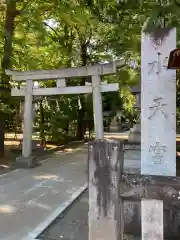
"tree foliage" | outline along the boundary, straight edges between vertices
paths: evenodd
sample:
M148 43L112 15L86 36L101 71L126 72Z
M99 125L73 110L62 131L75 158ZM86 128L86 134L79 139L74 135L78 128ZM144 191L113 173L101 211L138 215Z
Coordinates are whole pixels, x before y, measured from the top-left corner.
M48 1L36 0L30 1L26 0L0 0L0 49L1 71L1 88L8 86L5 95L1 93L0 100L1 122L5 121L5 131L15 131L14 129L21 131L22 113L22 99L18 98L15 99L10 96L10 87L14 84L10 80L4 73L5 68L12 68L17 70L46 69L54 69L68 67L85 66L91 64L105 62L123 58L127 64L120 69L116 76L106 76L101 81L114 82L120 83L120 91L116 94L109 93L103 94L103 101L104 111L111 110L114 116L118 110L126 117L135 116L133 106L135 99L129 91L129 87L138 83L140 79L140 40L142 27L147 31L152 28L161 26L166 27L177 27L178 37L178 45L179 43L179 18L180 2L173 0L140 0L138 1L126 0L46 0ZM69 96L56 96L40 98L36 102L36 115L35 119L34 130L40 132L41 139L52 140L61 143L77 137L82 138L86 128L93 129L92 96L67 95ZM67 79L68 86L79 85L83 85L91 80L88 78ZM50 87L55 86L56 82L52 80L39 83L41 87ZM4 130L3 127L0 131L0 145L2 145Z

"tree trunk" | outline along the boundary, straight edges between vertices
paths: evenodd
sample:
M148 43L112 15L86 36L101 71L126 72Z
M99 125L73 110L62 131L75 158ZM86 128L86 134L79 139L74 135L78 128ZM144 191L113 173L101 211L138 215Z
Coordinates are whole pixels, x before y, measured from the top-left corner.
M10 88L9 77L5 74L5 70L11 68L12 49L12 45L14 29L14 24L16 13L16 0L7 0L6 16L5 20L4 31L4 54L2 59L1 68L0 90L0 99L6 106L9 102L10 92ZM5 115L3 110L1 110L0 115L0 157L4 157L4 135L5 131L4 127Z
M78 111L78 115L77 128L77 137L80 141L81 140L84 138L84 135L86 127L84 125L85 106L85 99L84 95L80 95L79 98L81 107ZM86 41L82 41L81 44L81 54L82 66L86 66L88 63L88 56L87 49L88 43L87 45ZM86 79L87 78L82 78L80 82L80 85L83 86L85 85Z
M15 116L15 121L14 125L15 123L14 132L15 132L14 139L18 140L17 139L17 134L19 133L19 129L21 125L21 102L20 101L16 103L15 108L16 113Z

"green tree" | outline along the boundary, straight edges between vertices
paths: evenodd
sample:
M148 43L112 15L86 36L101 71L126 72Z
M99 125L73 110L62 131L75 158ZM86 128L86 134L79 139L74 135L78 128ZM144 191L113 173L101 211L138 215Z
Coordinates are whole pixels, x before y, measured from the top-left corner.
M4 136L5 116L5 112L9 103L10 89L10 82L8 77L5 73L5 70L11 68L12 64L12 51L13 39L15 20L16 15L17 17L16 0L8 0L5 7L4 27L3 33L4 31L3 38L4 36L3 51L3 55L1 63L0 85L0 99L1 103L0 116L0 157L4 157Z
M121 109L126 116L134 114L133 106L134 98L128 90L128 86L135 84L140 80L140 42L141 28L146 20L150 15L152 6L156 7L155 1L142 1L141 4L137 1L129 1L105 0L91 1L67 0L59 1L55 0L47 1L35 0L30 2L9 0L9 3L16 2L15 15L13 19L13 30L11 36L11 48L4 53L9 56L9 63L3 69L12 67L18 70L45 69L49 69L82 66L123 58L128 63L119 70L116 76L109 76L102 79L111 82L119 82L121 90L117 94L103 94L104 109L108 106L114 111ZM89 94L88 96L59 96L45 97L37 101L35 128L40 134L42 141L47 140L60 141L58 142L68 141L73 128L76 133L74 137L81 139L84 135L86 119L92 119L92 98ZM20 110L20 99L16 99L17 110L12 103L8 103L11 99L9 95L10 83L7 78L8 88L7 102L1 97L2 104L8 104L8 109L12 109L13 111L6 120L8 130L16 125L15 117L19 115ZM0 17L0 53L3 53L4 42L3 37L5 18L7 15L7 5L5 4ZM86 81L90 81L89 78L67 79L67 85L84 85ZM49 80L50 81L40 82L40 87L52 87L56 85L55 81ZM136 68L129 67L136 61ZM3 130L1 135L4 136L4 128Z

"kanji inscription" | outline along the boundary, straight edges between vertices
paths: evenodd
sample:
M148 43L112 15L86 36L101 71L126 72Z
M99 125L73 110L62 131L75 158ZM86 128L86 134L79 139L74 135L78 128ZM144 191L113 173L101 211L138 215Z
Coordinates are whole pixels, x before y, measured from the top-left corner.
M168 57L165 57L162 61L161 56L162 55L159 51L157 54L157 60L152 62L148 63L149 69L148 74L150 74L154 72L155 70L157 75L158 74L161 73L163 67L164 70L167 70L167 65Z
M160 144L160 142L156 142L156 145L153 146L153 145L150 146L149 151L152 155L155 163L157 164L161 164L163 160L164 156L164 154L167 150L167 146L163 145Z
M169 116L163 111L165 110L164 107L168 104L163 103L163 98L161 97L157 97L159 98L155 98L153 101L152 107L151 105L149 108L151 111L151 115L147 118L150 120L155 116L157 112L161 112L164 116L166 118Z

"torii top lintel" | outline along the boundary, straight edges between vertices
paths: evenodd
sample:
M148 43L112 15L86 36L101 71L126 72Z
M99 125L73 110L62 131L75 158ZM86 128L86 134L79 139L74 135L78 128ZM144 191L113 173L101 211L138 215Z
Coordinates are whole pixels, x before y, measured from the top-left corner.
M113 62L102 64L98 64L90 66L78 67L68 68L56 70L46 70L26 71L6 70L6 74L12 77L12 80L18 81L33 80L40 80L57 79L75 77L81 77L97 75L105 75L112 74L116 73L117 69L120 68L125 64L124 60L119 60Z

